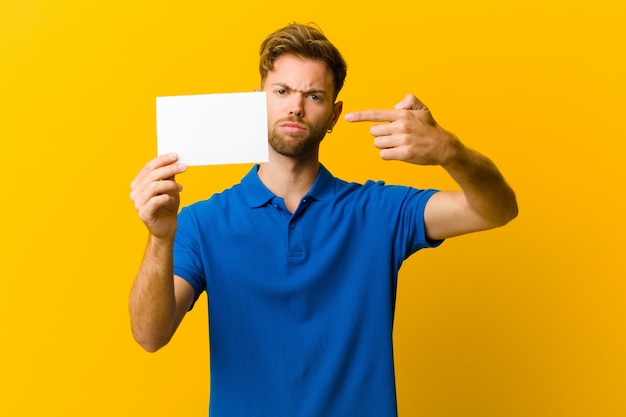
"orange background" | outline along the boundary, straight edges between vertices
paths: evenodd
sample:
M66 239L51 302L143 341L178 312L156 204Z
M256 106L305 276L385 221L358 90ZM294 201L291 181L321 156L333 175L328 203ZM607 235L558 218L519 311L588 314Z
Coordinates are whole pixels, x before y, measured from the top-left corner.
M410 92L423 99L441 124L494 160L518 193L521 216L505 228L449 240L439 249L422 251L405 263L401 272L395 336L400 415L432 417L465 416L626 416L626 325L624 247L625 226L624 167L626 132L625 6L616 2L528 1L518 3L445 1L426 3L402 0L384 5L322 0L315 2L108 1L104 2L5 0L0 4L0 165L4 170L1 190L0 369L0 416L206 416L209 387L205 296L185 321L171 344L155 355L145 353L130 337L127 307L128 294L147 236L128 198L129 183L144 163L155 155L155 96L166 95L250 91L259 86L256 50L266 34L286 23L315 21L341 49L350 67L342 97L345 111L390 107ZM455 186L440 168L380 161L367 133L368 125L349 125L341 120L323 145L322 160L333 173L348 180L380 179L420 187L448 188ZM250 166L193 167L179 179L185 185L184 204L204 198L238 181Z

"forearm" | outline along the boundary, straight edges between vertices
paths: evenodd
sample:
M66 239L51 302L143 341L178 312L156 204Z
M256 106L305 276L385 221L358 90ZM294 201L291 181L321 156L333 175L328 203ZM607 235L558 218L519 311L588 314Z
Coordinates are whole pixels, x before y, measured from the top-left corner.
M143 260L132 288L129 303L130 316L133 334L138 343L148 351L156 351L170 340L175 330L176 301L174 288L173 269L173 239L158 239L151 235L148 242Z
M484 228L488 228L502 226L517 216L518 208L514 191L507 183L501 173L496 166L490 159L476 151L467 148L457 140L450 155L442 165L460 187L469 208L481 219L485 222Z

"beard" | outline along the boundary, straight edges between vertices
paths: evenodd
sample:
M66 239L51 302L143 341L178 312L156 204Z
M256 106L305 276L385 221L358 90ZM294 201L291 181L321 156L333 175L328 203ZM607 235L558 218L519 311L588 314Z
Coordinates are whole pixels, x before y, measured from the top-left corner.
M311 125L297 118L287 118L276 121L268 133L268 140L270 145L275 152L284 156L299 158L317 152L319 145L326 134L326 125L320 126ZM306 126L306 131L300 134L281 132L280 123L290 122L297 123Z

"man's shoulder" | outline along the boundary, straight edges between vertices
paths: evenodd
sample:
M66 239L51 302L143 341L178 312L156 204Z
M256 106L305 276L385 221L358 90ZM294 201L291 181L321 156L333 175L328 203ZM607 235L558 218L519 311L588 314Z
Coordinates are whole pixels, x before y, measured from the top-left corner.
M198 211L210 210L215 208L222 207L225 205L238 204L246 201L242 200L243 196L241 189L241 184L236 184L222 191L216 192L209 197L201 200L196 201L185 206L184 209L188 209Z
M350 181L337 177L333 177L334 188L336 193L341 194L352 194L354 193L371 194L378 192L383 189L389 187L383 180L366 180L362 182L354 181Z
M335 177L334 182L335 195L336 199L357 202L365 204L372 201L385 202L392 204L400 204L404 201L423 198L427 199L438 190L432 189L422 189L408 185L394 184L390 184L383 180L374 180L370 179L363 182L351 182Z

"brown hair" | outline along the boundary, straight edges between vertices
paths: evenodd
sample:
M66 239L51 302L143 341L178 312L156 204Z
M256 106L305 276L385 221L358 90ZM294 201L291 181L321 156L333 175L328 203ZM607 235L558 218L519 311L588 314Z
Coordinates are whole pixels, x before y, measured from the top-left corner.
M326 63L333 75L335 100L343 86L347 71L347 66L339 51L326 37L318 26L313 24L305 25L296 23L292 23L272 33L262 42L260 50L260 76L263 83L268 73L272 70L275 60L282 55L289 53L308 59L320 60Z

